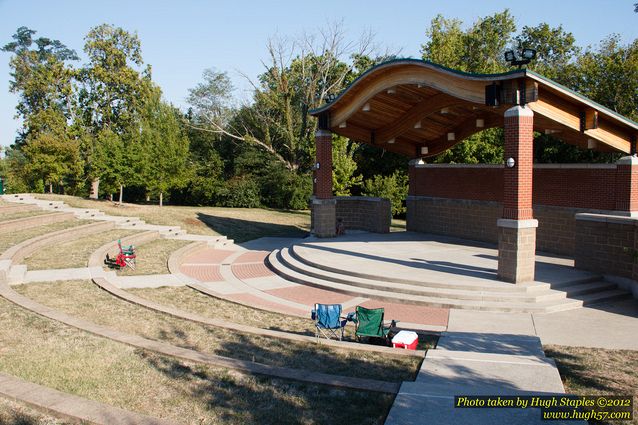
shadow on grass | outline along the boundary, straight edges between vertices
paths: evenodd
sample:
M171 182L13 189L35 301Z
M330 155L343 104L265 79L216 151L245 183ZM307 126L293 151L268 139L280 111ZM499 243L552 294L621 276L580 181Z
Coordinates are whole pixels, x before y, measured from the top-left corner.
M374 353L339 351L311 343L296 343L291 341L245 334L219 329L206 329L211 337L219 339L224 333L221 347L207 349L192 343L187 333L174 329L160 329L156 335L141 335L147 338L169 342L183 348L206 352L225 357L275 366L299 369L330 374L395 382L415 379L422 359L417 357L391 356Z
M274 237L303 237L307 235L307 231L297 226L255 221L245 220L233 218L214 216L202 213L197 213L198 219L207 226L218 234L223 235L239 243L267 236Z
M260 376L250 376L231 371L197 365L187 366L176 360L163 357L147 352L140 352L141 356L149 365L174 381L174 385L183 387L187 397L205 404L215 423L248 423L271 424L328 423L382 424L393 402L393 396L297 382ZM202 418L207 424L209 418ZM374 397L375 403L369 402Z
M569 353L553 347L544 347L545 355L555 360L559 373L563 381L570 381L572 386L584 388L591 390L595 393L604 393L613 394L618 390L612 386L606 385L605 379L601 379L597 375L597 371L587 367L582 366L587 363L586 357L591 355L591 353L585 352L578 354Z
M6 416L0 415L0 424L7 425L39 425L43 423L42 421L36 418L21 412L14 412L10 416Z

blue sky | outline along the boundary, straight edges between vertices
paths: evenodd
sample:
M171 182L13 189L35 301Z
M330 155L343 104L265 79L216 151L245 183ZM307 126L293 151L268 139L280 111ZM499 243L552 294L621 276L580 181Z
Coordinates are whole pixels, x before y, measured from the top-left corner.
M152 66L154 79L162 88L165 99L184 109L188 89L200 82L203 69L210 68L228 72L237 89L237 97L249 98L249 85L240 73L254 79L263 69L262 60L266 59L266 41L274 35L295 37L303 32L313 32L331 22L342 21L349 38L356 39L365 31L374 31L376 43L400 51L404 57L420 57L420 46L425 40L424 32L433 17L440 13L447 17L460 19L468 26L478 18L509 8L519 27L546 22L553 26L561 25L573 34L580 46L594 45L611 33L619 33L625 43L638 38L638 14L633 13L633 5L637 0L565 0L503 1L499 0L377 1L324 0L311 2L295 1L205 1L184 0L177 2L161 1L56 1L0 0L0 45L6 44L19 26L26 26L39 32L35 35L58 39L81 54L85 36L91 28L102 23L113 24L140 35L144 61ZM17 97L8 93L10 54L0 52L0 145L6 146L12 143L19 124L14 118Z

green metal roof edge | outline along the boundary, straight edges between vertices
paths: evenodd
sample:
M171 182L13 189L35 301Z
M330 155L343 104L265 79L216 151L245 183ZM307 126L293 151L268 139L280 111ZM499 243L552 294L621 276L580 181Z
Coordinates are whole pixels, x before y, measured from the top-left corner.
M379 68L397 63L410 63L430 66L450 73L465 77L471 77L477 79L482 79L501 78L521 73L524 76L530 75L563 90L594 107L603 111L624 123L638 129L638 122L632 120L600 104L577 92L551 79L526 68L513 70L502 73L483 74L466 72L447 67L430 61L411 58L397 58L377 64L359 76L345 88L330 102L309 111L310 115L315 115L324 111L339 100L347 91L361 80Z
M624 121L628 124L638 129L638 122L632 120L598 103L579 93L574 90L538 73L531 70L526 70L526 73L531 75L537 78L568 92L570 94L590 104L596 108L604 111L619 120Z
M492 79L496 77L500 78L521 73L524 77L526 70L524 69L517 69L501 73L484 74L478 73L472 73L458 70L451 68L426 60L410 58L399 58L386 61L378 64L369 69L359 76L345 88L330 102L308 111L312 115L319 113L325 110L338 101L347 91L361 80L381 67L383 67L397 63L410 63L430 66L450 73L465 77L471 77L477 79Z

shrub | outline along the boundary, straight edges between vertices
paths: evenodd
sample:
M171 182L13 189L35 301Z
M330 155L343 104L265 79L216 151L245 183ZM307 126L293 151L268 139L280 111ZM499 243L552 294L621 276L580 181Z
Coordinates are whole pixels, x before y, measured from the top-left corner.
M310 175L306 174L298 174L281 167L272 167L260 178L261 194L261 200L262 204L272 208L301 210L308 208L308 201L312 191L312 184Z
M227 181L224 186L220 188L217 194L218 202L217 200L218 206L241 208L255 208L260 206L260 193L258 183L251 179L243 177L239 177Z
M368 196L385 198L391 200L392 216L397 216L406 213L405 201L408 191L408 179L405 173L396 170L392 175L388 176L375 175L372 179L366 180L363 187L363 195Z

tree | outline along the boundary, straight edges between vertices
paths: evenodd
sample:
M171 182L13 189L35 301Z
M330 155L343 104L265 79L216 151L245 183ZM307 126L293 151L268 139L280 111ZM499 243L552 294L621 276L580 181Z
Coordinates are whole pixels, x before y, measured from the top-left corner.
M428 60L451 68L474 73L492 73L505 71L507 67L503 59L503 54L516 29L514 19L507 9L502 12L477 20L466 32L461 29L462 22L458 20L447 20L440 14L432 20L430 27L426 32L428 40L422 47L422 55L424 60Z
M67 133L66 120L72 118L73 108L73 88L72 81L76 72L68 66L65 61L78 60L76 53L57 40L41 37L34 40L33 35L37 32L26 27L20 27L13 36L14 41L5 45L1 50L5 52L13 53L10 64L12 78L9 89L11 93L19 94L19 101L16 107L17 116L23 118L23 129L17 140L19 146L23 144L28 136L35 133L52 131L51 126L56 125L56 130L60 131L59 123L64 122L63 132Z
M408 193L408 178L406 174L400 171L395 171L392 175L388 176L376 175L371 179L365 181L363 188L363 195L368 196L385 198L391 200L391 211L393 216L397 216L406 213L406 208L404 202Z
M624 115L634 120L638 119L638 39L627 45L622 45L618 35L612 35L601 42L597 50L589 49L579 58L578 63L579 72L571 85L572 88L620 114Z
M30 136L29 141L23 149L26 161L25 168L25 173L31 177L30 181L40 181L49 187L49 193L53 193L53 183L65 186L65 180L72 185L76 185L82 173L82 164L80 159L79 144L76 140L66 140L55 136L49 133L40 133L34 137Z
M142 123L141 141L145 149L146 158L142 161L145 165L141 174L148 190L159 193L159 205L163 206L163 195L171 189L181 187L187 184L189 171L188 162L189 143L180 124L180 113L173 107L157 99L149 105Z
M10 92L18 94L17 116L23 119L22 129L10 154L9 163L21 170L14 170L10 173L15 180L21 179L32 187L48 184L51 193L54 184L76 187L80 179L81 167L78 142L72 137L68 123L73 117L75 107L73 83L75 71L65 62L78 59L76 53L57 40L42 37L34 39L35 31L25 27L19 27L13 37L14 41L5 45L1 51L13 53L10 63L11 71Z
M357 168L357 162L352 158L357 147L355 143L341 136L333 135L332 140L332 160L333 170L332 177L334 194L337 196L350 196L352 188L360 186L362 182L362 175L355 175Z
M429 60L448 67L474 73L492 73L505 71L507 68L502 55L516 30L514 20L507 9L502 12L477 20L469 29L463 31L461 27L462 22L458 20L448 20L439 15L432 20L430 28L426 32L429 41L422 45L423 59ZM502 134L497 131L485 130L468 138L435 158L435 162L471 163L482 162L493 163L502 161L503 142Z
M423 59L452 68L465 71L467 65L464 61L463 54L465 50L465 42L466 34L461 30L462 21L455 19L446 19L440 14L431 20L430 27L426 31L427 42L421 46Z
M159 89L152 84L149 66L143 72L137 71L143 64L140 41L136 34L132 34L120 28L104 24L91 29L86 38L84 50L90 61L80 72L80 79L83 85L79 97L84 125L95 143L105 140L109 141L108 150L104 147L94 146L86 151L98 153L94 158L87 158L87 162L90 166L88 173L91 178L119 180L120 202L122 201L124 186L137 183L139 176L139 171L136 162L141 155L138 141L140 129L141 116L148 101ZM106 151L123 162L116 163L104 155Z
M308 171L313 161L316 120L308 115L308 111L323 104L329 97L339 93L353 68L344 61L353 54L366 54L370 49L370 37L364 37L358 44L346 42L342 27L338 23L317 35L306 35L294 40L272 39L267 45L269 61L265 64L266 69L257 82L251 81L254 89L253 104L244 106L232 112L232 119L222 120L214 119L220 115L208 113L205 122L208 126L208 130L240 142L253 144L268 152L276 160L292 171ZM213 99L225 99L217 88L228 88L221 77L205 75L206 82L191 90L189 101L197 114L209 106L221 104L215 100L203 102L197 100L210 94ZM202 91L206 86L211 89ZM202 102L207 107L201 108Z
M564 84L568 84L572 75L578 71L575 68L575 63L580 53L580 48L575 45L575 39L572 33L565 31L560 25L555 28L550 27L547 23L542 23L534 27L524 26L521 33L515 37L515 43L519 51L525 48L535 49L537 53L536 58L527 67L547 77Z

